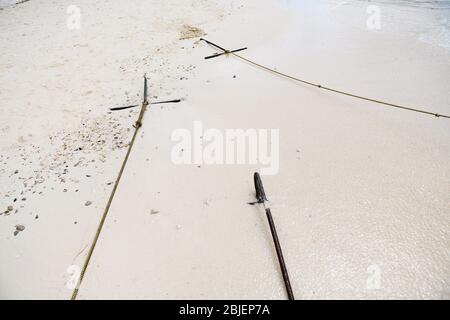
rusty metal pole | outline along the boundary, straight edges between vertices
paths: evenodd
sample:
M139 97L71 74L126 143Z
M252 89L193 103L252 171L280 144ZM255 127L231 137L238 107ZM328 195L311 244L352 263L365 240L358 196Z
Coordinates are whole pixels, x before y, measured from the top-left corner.
M283 255L282 250L273 219L270 208L268 205L268 200L265 193L259 173L255 172L254 175L254 181L256 193L257 203L263 203L271 232L277 255L281 270L287 293L289 300L295 300L292 288L290 283L289 276Z

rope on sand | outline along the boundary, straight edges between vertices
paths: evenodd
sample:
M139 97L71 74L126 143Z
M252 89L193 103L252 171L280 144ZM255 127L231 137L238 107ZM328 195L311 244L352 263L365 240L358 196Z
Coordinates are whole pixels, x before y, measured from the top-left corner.
M142 124L144 113L148 104L147 97L147 78L144 74L144 97L141 108L139 116L134 126L135 130L130 143L129 144L127 152L122 164L117 178L115 182L108 201L99 224L97 230L82 268L78 281L77 286L74 290L72 295L71 300L76 300L79 290L79 288L83 279L95 248L108 213L117 189L126 165L139 130Z
M289 300L295 300L294 294L290 282L289 275L284 258L280 242L277 233L275 225L264 189L259 173L255 171L254 176L254 183L256 194L257 201L254 203L248 203L250 204L254 204L258 203L263 204L266 214L271 232L279 263L285 285L286 290Z
M450 118L450 115L441 114L421 109L409 107L380 100L366 97L343 91L311 82L273 69L253 61L242 56L236 53L232 49L231 51L223 48L218 45L207 40L202 38L199 39L204 41L210 45L218 49L223 51L223 53L208 57L207 58L230 54L248 63L267 71L292 80L311 86L333 92L339 94L371 102L405 110L431 115L437 117Z

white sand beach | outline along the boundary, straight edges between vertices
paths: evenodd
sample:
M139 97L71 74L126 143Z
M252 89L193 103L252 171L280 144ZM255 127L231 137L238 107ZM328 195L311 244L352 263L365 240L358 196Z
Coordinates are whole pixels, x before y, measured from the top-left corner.
M261 169L259 164L175 164L171 157L175 144L171 135L178 129L194 130L195 121L200 121L204 129L279 130L278 172L262 177L283 250L296 299L450 299L450 119L398 109L329 92L280 77L228 54L206 61L203 57L219 52L199 39L203 37L229 49L248 47L239 54L271 68L319 84L365 96L446 115L450 114L450 1L185 0L143 1L32 0L15 5L0 0L0 299L71 299L74 279L85 261L132 136L140 107L114 112L108 108L142 104L144 73L148 78L150 104L80 287L77 299L286 299L285 289L263 207L247 203L255 200L252 173ZM369 28L370 4L380 9L380 28ZM80 29L69 27L74 6L80 10ZM152 105L155 101L181 99L181 103Z

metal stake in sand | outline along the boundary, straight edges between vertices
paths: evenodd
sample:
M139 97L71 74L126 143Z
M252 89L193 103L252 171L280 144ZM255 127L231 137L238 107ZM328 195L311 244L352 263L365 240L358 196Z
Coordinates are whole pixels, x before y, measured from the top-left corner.
M142 125L143 117L148 104L147 97L147 78L144 74L144 96L143 101L141 105L141 109L137 120L134 126L135 130L127 151L126 155L121 166L118 176L114 184L113 188L102 216L92 243L89 250L82 268L81 271L77 286L73 292L71 299L76 300L79 290L79 288L82 282L96 245L111 205L126 165L130 154L138 133L139 129Z
M254 66L279 76L307 85L342 95L382 105L405 110L444 118L450 119L450 115L442 114L422 109L410 107L381 100L363 96L318 84L314 83L310 81L281 72L254 61L246 58L236 53L236 52L247 49L245 48L234 50L229 50L222 47L214 43L203 38L200 38L200 40L204 41L208 44L224 52L212 55L205 58L206 59L217 57L223 55L229 54L234 56Z
M295 298L291 286L288 273L284 259L280 243L277 234L275 226L270 209L268 202L259 173L255 172L254 175L254 183L256 192L256 196L257 202L250 204L263 203L271 232L277 255L286 289L289 300L295 300Z
M201 41L204 41L210 45L215 47L218 49L223 51L224 52L214 54L209 56L205 57L205 59L209 59L218 57L224 55L228 54L233 53L239 52L247 49L247 47L245 47L233 50L228 50L221 47L203 38L200 38Z
M140 105L128 105L130 106L115 107L108 109L111 111L115 111L126 110L126 109L138 107ZM173 103L177 103L181 102L181 99L173 99L175 100L171 100L155 102L149 103L153 105L156 104L164 104Z

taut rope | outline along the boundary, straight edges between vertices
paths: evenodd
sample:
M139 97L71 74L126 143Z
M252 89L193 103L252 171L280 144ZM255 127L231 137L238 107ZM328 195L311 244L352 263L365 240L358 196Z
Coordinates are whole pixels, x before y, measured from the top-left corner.
M343 91L311 82L273 69L253 61L242 56L232 51L223 48L218 45L211 42L202 38L200 39L211 45L223 51L223 54L230 54L248 63L265 70L278 75L301 83L321 89L327 90L336 93L371 102L397 108L406 110L435 116L436 117L450 118L450 116L429 111L421 109L409 107L380 100L366 97Z

